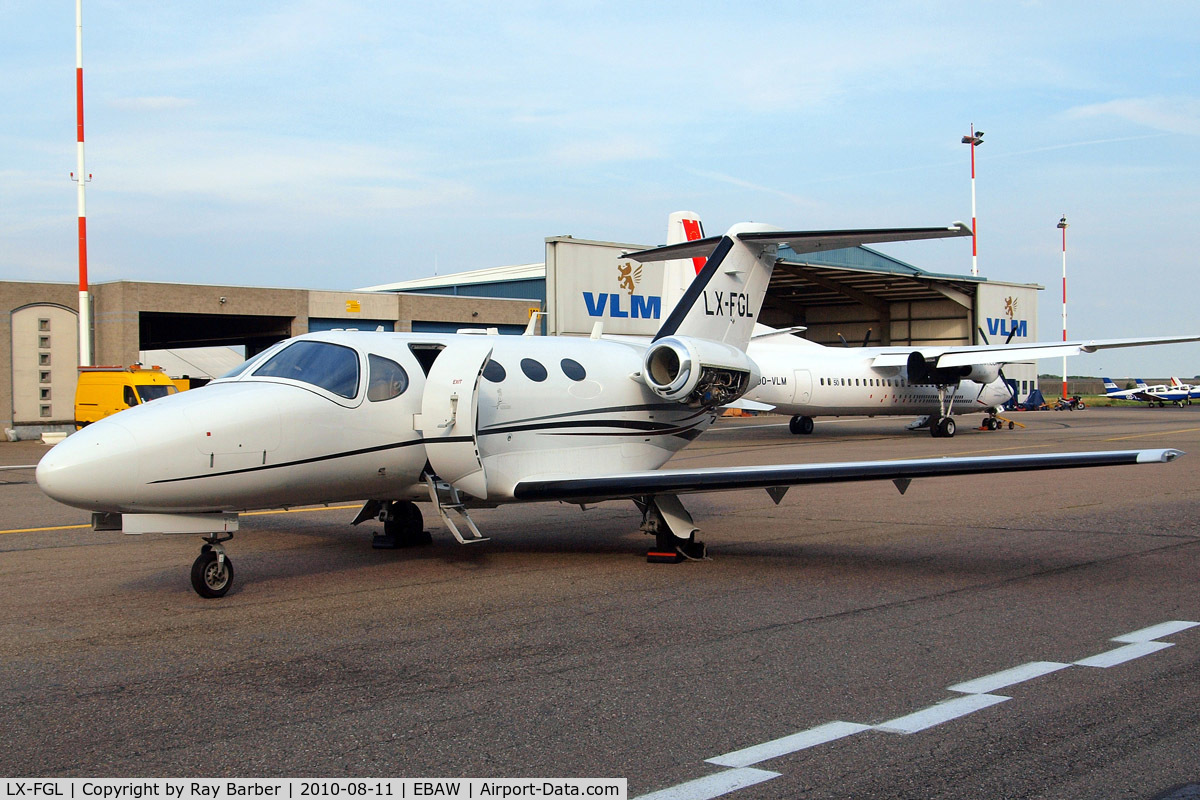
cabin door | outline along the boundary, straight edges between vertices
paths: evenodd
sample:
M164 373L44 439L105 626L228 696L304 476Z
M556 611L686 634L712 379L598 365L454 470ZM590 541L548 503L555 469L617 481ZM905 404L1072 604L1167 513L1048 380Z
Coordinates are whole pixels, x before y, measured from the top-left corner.
M445 348L432 364L426 377L421 414L414 416L414 429L421 432L430 464L441 479L478 499L486 499L487 494L485 473L479 454L476 432L480 375L492 351L491 342L470 339L457 341Z
M810 370L795 370L795 378L793 402L797 404L805 405L809 403L811 399L812 389L812 379Z

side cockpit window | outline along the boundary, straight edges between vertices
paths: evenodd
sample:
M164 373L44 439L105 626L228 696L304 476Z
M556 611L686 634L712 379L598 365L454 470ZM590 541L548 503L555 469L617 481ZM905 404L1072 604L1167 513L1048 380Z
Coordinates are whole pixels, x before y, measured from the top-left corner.
M389 400L401 395L408 388L408 375L401 365L394 361L374 354L368 354L369 379L367 393L367 399L373 402Z
M275 355L253 373L257 377L274 377L291 379L315 385L343 398L352 399L357 395L359 380L359 360L357 352L349 347L318 341L299 341L290 345Z

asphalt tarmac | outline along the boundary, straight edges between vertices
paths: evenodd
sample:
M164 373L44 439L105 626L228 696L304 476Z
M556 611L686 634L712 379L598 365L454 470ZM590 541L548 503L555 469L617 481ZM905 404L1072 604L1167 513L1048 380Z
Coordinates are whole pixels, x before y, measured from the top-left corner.
M1170 447L1191 452L1170 464L915 481L902 497L889 481L792 489L778 506L762 490L687 497L712 559L675 565L648 564L633 504L512 506L473 514L490 542L459 546L423 506L434 545L410 550L372 550L372 525L349 528L355 507L321 508L246 516L229 548L237 584L223 600L203 600L191 590L187 572L201 545L196 536L130 536L90 531L87 513L58 505L39 494L31 471L0 471L0 715L4 730L0 775L80 777L627 777L630 797L833 798L1150 798L1200 780L1200 625L1200 529L1200 407L1016 414L1025 429L984 432L961 426L953 440L903 430L904 419L819 420L813 436L792 437L779 416L724 421L671 463L694 466ZM0 464L33 464L47 448L35 443L0 444Z

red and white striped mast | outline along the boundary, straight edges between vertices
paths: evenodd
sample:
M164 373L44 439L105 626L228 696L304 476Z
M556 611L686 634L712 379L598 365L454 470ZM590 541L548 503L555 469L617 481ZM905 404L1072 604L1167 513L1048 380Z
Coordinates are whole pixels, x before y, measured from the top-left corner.
M1063 342L1067 342L1067 331L1066 266L1066 231L1068 224L1064 214L1057 225L1062 232L1062 330ZM1062 398L1066 400L1068 396L1067 373L1067 360L1064 354L1063 363Z
M976 132L971 123L971 134L962 138L962 143L970 145L971 163L971 194L972 216L972 267L971 272L972 276L978 276L977 259L977 230L976 207L976 189L975 148L983 143L983 131Z
M76 0L76 101L77 123L77 172L72 175L77 184L78 230L79 298L79 365L86 366L92 365L91 350L90 311L87 270L86 218L85 185L90 176L85 172L84 133L83 74L82 59L82 0Z

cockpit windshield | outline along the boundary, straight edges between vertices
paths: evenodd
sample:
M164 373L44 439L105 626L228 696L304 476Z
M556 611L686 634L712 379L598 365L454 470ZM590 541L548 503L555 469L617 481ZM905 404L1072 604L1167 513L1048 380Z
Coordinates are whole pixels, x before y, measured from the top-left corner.
M217 380L232 378L236 377L244 372L250 367L262 362L265 356L272 350L278 350L273 347L254 355L220 376Z
M290 345L275 355L253 373L257 377L275 377L292 379L315 385L343 398L352 399L357 395L359 380L359 355L351 348L326 342L312 341L299 341Z

